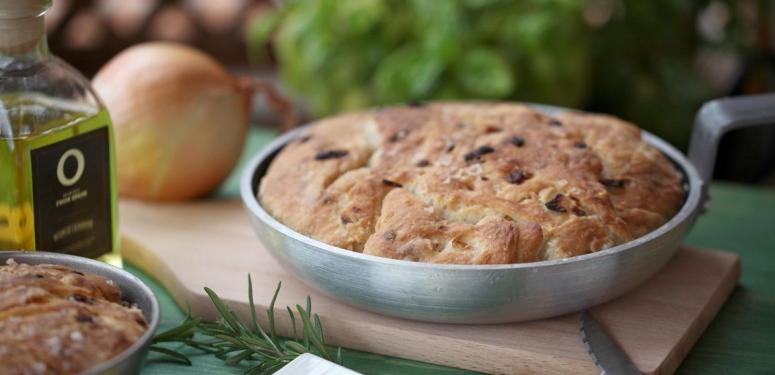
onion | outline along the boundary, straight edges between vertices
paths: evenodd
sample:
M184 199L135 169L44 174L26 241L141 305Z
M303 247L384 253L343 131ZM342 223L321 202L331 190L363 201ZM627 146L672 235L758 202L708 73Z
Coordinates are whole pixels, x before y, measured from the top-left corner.
M201 196L215 189L230 173L240 156L249 122L250 99L254 92L268 89L267 85L233 77L215 60L202 52L179 44L156 42L136 45L118 54L99 71L93 81L93 86L107 107L113 122L115 134L118 189L121 196L150 200L184 200ZM274 93L270 92L270 103L279 100Z

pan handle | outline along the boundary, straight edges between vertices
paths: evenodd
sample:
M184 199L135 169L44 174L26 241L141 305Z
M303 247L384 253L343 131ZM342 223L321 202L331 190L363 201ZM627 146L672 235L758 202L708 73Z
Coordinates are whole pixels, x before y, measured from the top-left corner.
M704 104L696 116L688 153L689 159L696 168L702 181L702 201L703 206L707 205L708 196L707 190L711 180L716 159L717 150L720 139L728 131L740 128L761 125L775 125L775 93L766 94L723 98L710 101Z

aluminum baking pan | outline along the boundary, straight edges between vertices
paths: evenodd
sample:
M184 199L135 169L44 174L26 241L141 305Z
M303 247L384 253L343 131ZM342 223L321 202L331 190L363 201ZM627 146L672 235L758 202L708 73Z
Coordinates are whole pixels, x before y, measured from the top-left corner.
M289 142L305 132L309 125L296 129L281 136L260 151L249 163L243 173L240 186L242 199L259 239L282 266L312 288L352 306L391 316L431 322L479 324L514 322L551 317L577 311L615 298L634 288L656 273L673 255L705 206L707 182L710 178L719 139L728 130L739 127L775 123L775 94L722 99L707 103L698 114L688 158L665 141L647 132L642 133L644 140L658 149L671 160L684 177L686 197L682 207L668 222L642 237L605 250L565 259L502 265L459 265L423 263L377 257L335 247L300 234L278 221L265 211L256 197L257 187L274 156ZM549 114L571 109L540 105L531 106Z
M121 290L123 299L128 302L136 305L143 313L148 323L148 328L139 339L128 348L109 360L96 365L86 370L80 375L130 375L139 374L154 333L159 323L160 310L157 298L148 286L139 279L125 270L94 260L78 256L56 253L33 251L0 251L0 265L5 265L7 260L13 258L17 263L32 264L53 264L67 266L78 271L99 275L113 280Z

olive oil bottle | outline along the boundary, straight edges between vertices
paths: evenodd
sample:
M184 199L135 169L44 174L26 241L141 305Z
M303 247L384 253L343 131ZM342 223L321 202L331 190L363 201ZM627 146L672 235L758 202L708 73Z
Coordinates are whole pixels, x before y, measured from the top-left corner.
M0 250L38 250L67 253L99 259L121 267L117 227L115 162L112 126L107 112L84 77L74 69L48 52L43 16L51 1L37 0L0 0Z

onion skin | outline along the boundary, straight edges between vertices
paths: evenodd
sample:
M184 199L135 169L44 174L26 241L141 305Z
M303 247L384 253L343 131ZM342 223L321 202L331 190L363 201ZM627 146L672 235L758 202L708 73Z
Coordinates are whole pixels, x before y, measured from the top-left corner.
M120 195L144 200L177 201L199 197L215 189L231 172L240 156L249 122L250 101L252 90L228 73L218 62L198 50L174 43L155 42L136 45L118 54L99 71L93 81L93 86L106 105L112 119L115 131L118 186Z

